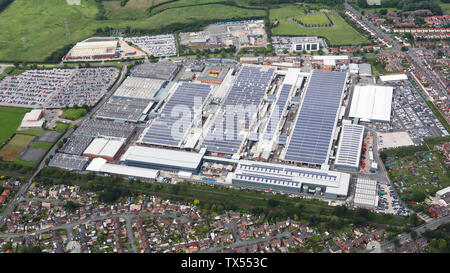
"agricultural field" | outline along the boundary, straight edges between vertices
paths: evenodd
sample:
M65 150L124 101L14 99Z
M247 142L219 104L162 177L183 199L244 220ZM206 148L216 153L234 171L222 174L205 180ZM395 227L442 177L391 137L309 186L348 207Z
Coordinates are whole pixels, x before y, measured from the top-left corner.
M14 161L23 150L27 148L28 145L32 142L35 137L36 136L26 135L16 134L0 151L0 157L5 161Z
M227 19L265 17L265 10L242 8L229 5L215 4L170 8L152 16L147 15L143 9L135 13L129 11L145 4L146 1L129 1L125 7L115 8L114 3L105 2L105 14L108 20L96 20L96 16L99 11L95 0L81 0L81 5L68 5L66 1L58 0L34 1L16 0L1 13L0 20L0 61L13 61L42 62L55 51L94 35L97 29L108 27L123 29L127 27L158 32L159 29L176 24L178 28L186 27L190 24L213 20L222 21ZM120 17L119 13L126 13L132 14L133 18ZM213 12L219 9L221 13ZM205 3L205 0L199 2Z
M441 156L437 151L424 151L422 152L417 152L413 155L390 157L385 161L391 181L402 199L406 201L410 201L421 202L427 195L434 195L435 192L443 188L450 186L450 174L443 163Z
M316 13L318 14L314 14L303 16L296 18L297 21L304 25L310 25L314 26L316 25L321 26L331 24L330 20L327 17L325 13Z
M0 154L1 160L6 161L14 161L23 150L23 148L19 148L7 146L5 146L0 150Z
M31 110L26 108L22 108L10 107L0 106L0 145L2 144L14 134L21 122L25 114Z
M23 148L27 147L29 143L31 143L35 136L29 135L16 134L8 143L7 145L10 146L18 147Z
M272 28L272 35L279 35L318 36L327 38L329 45L337 46L340 45L348 45L367 44L371 42L354 29L337 13L329 13L329 16L335 25L331 27L322 27L308 28L300 26L296 23L290 20L294 16L300 16L303 8L294 5L290 10L288 6L282 8L270 10L270 17L272 22L278 19L279 23L277 27Z

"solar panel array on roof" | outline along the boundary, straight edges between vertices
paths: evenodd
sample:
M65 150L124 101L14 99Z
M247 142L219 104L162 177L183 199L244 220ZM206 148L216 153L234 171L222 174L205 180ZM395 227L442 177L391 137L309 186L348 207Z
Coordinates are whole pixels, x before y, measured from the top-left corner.
M337 153L335 165L350 166L348 167L358 168L361 151L361 147L363 139L364 127L360 125L348 124L344 124L341 136L340 144Z
M191 120L188 122L192 122L192 117L194 117L194 104L197 99L203 103L210 93L211 91L211 86L207 84L185 83L181 83L177 88L164 107L159 118L156 119L150 126L142 139L142 143L163 145L166 146L179 146L182 139L188 129L188 126L180 126L181 131L174 135L172 133L172 127L176 122L180 120L180 116L172 117L172 111L179 112L173 108L178 107L187 107L191 112ZM195 111L202 110L200 109L195 109Z
M340 108L346 77L346 73L314 70L311 76L301 108L297 115L297 119L292 132L284 159L288 161L316 164L324 164L327 158L332 137L336 122L336 117Z
M279 92L276 103L273 107L272 110L271 116L266 128L265 131L264 139L268 140L272 140L274 136L278 133L277 130L279 124L281 120L283 112L286 106L289 96L290 93L292 89L293 85L288 84L284 84Z
M242 106L249 110L248 106L254 106L254 111L260 103L273 76L275 69L273 68L249 66L244 66L232 87L221 109L217 115L213 125L209 130L207 135L201 146L210 151L225 153L236 153L239 149L244 137L241 133L241 129L248 129L251 120L255 113L246 111L244 120L237 120L242 113L235 110L237 109L230 110L230 106ZM233 114L233 128L228 128L231 122L224 119ZM230 113L225 111L234 111Z

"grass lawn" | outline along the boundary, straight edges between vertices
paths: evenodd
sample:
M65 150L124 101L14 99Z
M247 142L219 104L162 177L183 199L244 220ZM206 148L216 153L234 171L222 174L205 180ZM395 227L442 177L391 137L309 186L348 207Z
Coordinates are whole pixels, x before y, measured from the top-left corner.
M16 164L28 167L32 167L33 168L37 166L40 162L41 161L35 162L31 161L27 161L21 160L17 158L18 159L14 160L14 164L15 162Z
M440 0L438 1L441 8L443 12L443 14L447 15L450 14L450 3L444 3Z
M0 145L5 142L8 138L12 136L17 129L21 122L25 114L30 111L30 109L24 108L10 107L0 106Z
M30 142L36 137L32 135L25 135L17 134L8 142L7 146L12 146L16 147L23 148L27 147Z
M59 132L63 132L63 133L67 131L70 125L70 124L63 123L61 122L57 122L55 129L55 130Z
M279 26L272 28L273 35L288 35L311 36L319 36L327 38L329 42L329 45L337 46L338 45L350 45L365 44L370 42L358 32L345 21L339 14L335 13L329 13L330 18L335 22L335 26L331 27L305 28L301 27L295 23L288 20L290 18L286 15L291 15L292 13L287 12L283 12L285 18L279 20ZM275 18L281 12L277 11L274 15L271 15L271 18Z
M31 129L29 130L17 131L18 134L29 135L37 136L41 136L45 131L44 129Z
M108 9L106 16L110 15L107 20L96 20L95 17L98 11L95 0L81 0L81 6L70 6L63 0L29 1L25 0L14 0L0 15L0 60L7 61L42 61L54 51L67 45L75 43L93 35L96 29L108 26L115 28L124 28L128 26L133 28L154 30L156 31L162 27L177 23L181 26L200 21L209 20L220 21L235 18L245 18L264 17L265 11L218 4L182 7L169 9L149 17L142 9L137 13L126 11L134 18L125 18L115 15L121 12L114 8L114 3L105 2ZM125 7L130 9L134 7L135 10L145 4L144 1L130 1Z
M35 142L30 146L33 148L39 148L48 150L49 149L53 146L53 143L43 142Z
M71 109L63 110L63 115L62 113L61 118L72 120L76 120L86 115L87 111L87 110L83 108L80 108L76 109Z
M296 19L299 21L304 25L326 25L331 23L325 14L326 13L319 13L315 14L299 17Z

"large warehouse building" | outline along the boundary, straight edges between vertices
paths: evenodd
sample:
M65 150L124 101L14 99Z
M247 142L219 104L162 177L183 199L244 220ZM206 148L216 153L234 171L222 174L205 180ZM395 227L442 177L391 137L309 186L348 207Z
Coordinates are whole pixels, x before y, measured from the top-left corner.
M85 170L95 172L101 173L112 174L124 175L124 176L140 178L156 180L161 172L158 170L128 166L107 163L107 160L102 158L94 158Z
M298 193L313 193L317 195L323 195L331 198L346 197L348 193L350 174L328 171L319 170L293 166L252 161L240 160L235 172L230 175L232 184L246 186Z
M119 56L117 48L118 48L118 39L114 38L91 38L84 41L77 43L70 51L67 55L67 59L85 59L89 60L89 59L112 58L116 58Z
M364 131L364 127L360 125L350 124L344 124L342 127L341 137L340 139L335 162L335 168L344 170L357 171L359 167L359 163L361 154L362 144Z
M121 161L130 166L155 169L161 169L171 171L179 171L198 172L200 166L204 155L206 151L203 148L199 153L195 153L176 150L161 149L149 147L137 146L131 146L124 154L121 158Z
M370 85L366 86L361 86L357 85L354 89L350 111L349 116L353 118L358 118L362 121L374 122L390 122L393 91L393 87L383 86L374 86Z
M83 153L83 155L88 157L95 158L99 157L105 159L109 161L114 161L120 153L124 146L124 141L120 140L101 138L95 138L86 149Z
M376 209L378 205L377 185L377 181L359 177L357 180L354 201L354 206L359 207L370 209Z
M347 73L313 70L310 77L305 93L304 98L297 115L292 132L288 140L283 160L287 161L316 166L321 166L328 165L328 161L333 140L335 133L338 115L341 110L341 105L344 94L345 85L347 77Z

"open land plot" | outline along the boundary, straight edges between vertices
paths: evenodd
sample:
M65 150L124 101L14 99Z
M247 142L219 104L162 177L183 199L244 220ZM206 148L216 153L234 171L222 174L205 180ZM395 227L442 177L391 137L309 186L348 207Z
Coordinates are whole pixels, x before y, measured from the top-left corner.
M47 150L51 148L53 145L53 143L45 142L35 142L30 146L33 148L38 148Z
M28 135L17 134L8 142L7 146L11 146L20 148L24 148L28 146L35 137L36 136Z
M147 10L151 7L163 3L171 1L169 0L129 0L125 6L120 6L121 0L115 1L109 1L103 2L104 7L106 11L106 15L110 18L137 18L145 16L149 16Z
M62 114L61 118L73 120L76 120L84 116L87 112L87 110L83 108L78 108L80 109L68 109L63 111L63 116Z
M192 23L217 20L221 21L238 18L261 18L265 16L265 10L250 9L220 4L215 4L192 6L168 9L152 16L143 16L138 18L128 19L111 17L106 20L95 20L98 10L95 0L87 0L81 1L81 5L68 5L66 1L56 0L36 1L16 0L3 11L0 17L0 60L7 61L43 61L55 51L68 45L73 44L93 35L98 28L110 27L122 29L128 27L158 32L161 28L177 24L179 29Z
M296 19L304 25L326 25L331 23L327 16L326 17L325 13L316 13L318 14L314 14L303 16L296 18Z
M23 148L20 148L8 146L4 146L0 151L0 156L3 161L14 161L17 156L23 151Z
M28 148L25 152L21 157L20 160L23 161L37 162L41 160L44 155L46 154L47 150L48 149L38 148Z
M18 133L26 135L40 136L44 134L45 130L43 129L29 129L31 130L17 131L17 133Z
M6 141L17 129L21 122L25 114L31 110L26 108L22 108L10 107L0 106L0 145Z
M50 131L45 131L42 135L37 138L36 141L41 142L53 143L57 141L61 134L60 132Z
M272 29L272 34L275 35L302 36L318 36L327 38L330 45L353 45L370 43L367 39L354 29L337 13L329 13L329 16L335 24L333 27L328 27L306 28L300 26L296 23L290 20L292 14L299 11L300 7L293 11L277 10L273 15L271 9L271 21L278 19L280 24Z

